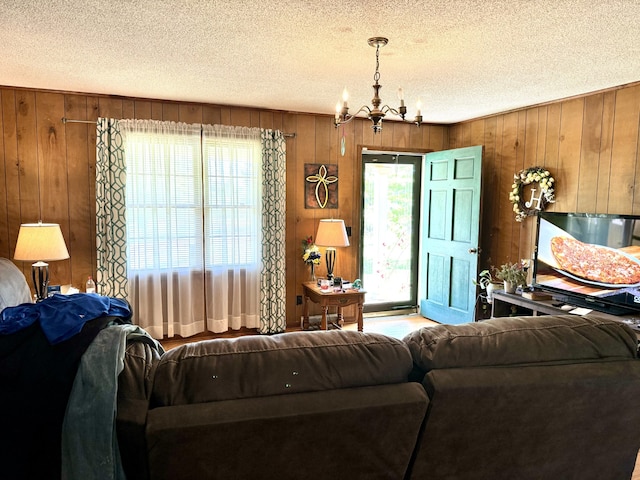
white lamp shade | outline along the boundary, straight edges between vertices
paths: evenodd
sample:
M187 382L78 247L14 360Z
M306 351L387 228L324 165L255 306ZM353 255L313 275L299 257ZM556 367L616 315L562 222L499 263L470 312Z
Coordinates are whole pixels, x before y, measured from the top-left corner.
M22 224L20 228L14 255L14 260L25 261L54 261L63 260L69 258L69 254L59 224L37 223L30 224Z
M344 221L340 219L324 219L320 221L316 235L315 244L319 246L332 247L346 247L350 245L345 226Z

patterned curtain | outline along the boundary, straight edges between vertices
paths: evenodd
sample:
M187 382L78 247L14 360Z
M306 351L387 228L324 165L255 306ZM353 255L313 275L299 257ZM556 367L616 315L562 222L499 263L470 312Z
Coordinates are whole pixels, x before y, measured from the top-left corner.
M286 203L286 149L284 136L281 131L263 130L261 134L263 153L263 174L262 178L263 208L262 236L263 240L262 261L260 312L260 322L259 333L266 334L280 333L285 331L286 327L286 292L285 285L286 281L285 268L286 253L285 247Z
M127 295L126 217L125 193L126 183L125 163L122 137L119 130L117 120L103 118L99 118L97 124L96 173L96 235L97 257L97 275L96 282L97 292L103 295L126 299Z
M230 320L225 328L257 327L260 334L271 334L284 332L286 328L285 252L286 164L284 135L278 131L254 129L243 129L257 131L262 149L261 183L256 186L261 192L262 223L259 229L261 240L261 260L259 266L259 308L255 311L256 323L243 321L236 326L237 315L229 315ZM118 121L111 119L99 119L97 133L96 195L97 199L98 293L125 298L131 301L127 276L126 179L124 143L121 131L122 124L130 121ZM142 325L156 338L177 333L174 328L167 329L168 322L160 316L153 315L161 320L159 327ZM238 127L202 126L205 131L212 129L216 131L238 130ZM191 335L197 332L190 328L180 333ZM214 300L220 296L214 295L213 301L217 309L221 303ZM201 292L200 301L208 293ZM174 301L167 298L169 304Z

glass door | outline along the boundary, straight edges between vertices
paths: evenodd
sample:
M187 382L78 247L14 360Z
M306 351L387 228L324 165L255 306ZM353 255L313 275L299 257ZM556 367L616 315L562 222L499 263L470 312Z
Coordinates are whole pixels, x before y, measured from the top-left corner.
M420 187L422 155L364 151L362 155L363 165L363 196L362 233L360 257L361 261L360 270L363 287L366 291L364 312L377 312L417 308L418 259L420 204Z

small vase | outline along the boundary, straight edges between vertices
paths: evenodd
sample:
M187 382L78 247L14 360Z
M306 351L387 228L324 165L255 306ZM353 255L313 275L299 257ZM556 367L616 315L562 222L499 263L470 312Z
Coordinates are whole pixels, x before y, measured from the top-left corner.
M492 295L495 290L499 289L501 285L496 283L488 283L486 287L487 299L487 303L491 304L492 302Z
M516 289L516 285L515 282L504 281L504 289L506 293L511 293L511 294L515 293Z
M311 263L310 266L310 272L309 281L314 282L316 281L315 270L315 264Z

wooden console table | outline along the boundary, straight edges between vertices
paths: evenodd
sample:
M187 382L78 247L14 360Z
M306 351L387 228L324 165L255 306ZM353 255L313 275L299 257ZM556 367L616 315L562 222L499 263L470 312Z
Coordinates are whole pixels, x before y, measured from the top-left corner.
M327 315L329 306L336 306L338 310L338 321L341 325L343 319L342 308L349 305L357 304L357 319L358 331L363 331L363 306L366 292L362 290L350 290L342 292L335 292L331 289L324 291L314 282L307 282L302 284L303 290L303 330L309 329L309 302L311 301L320 305L322 309L321 330L327 330Z

